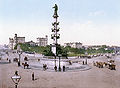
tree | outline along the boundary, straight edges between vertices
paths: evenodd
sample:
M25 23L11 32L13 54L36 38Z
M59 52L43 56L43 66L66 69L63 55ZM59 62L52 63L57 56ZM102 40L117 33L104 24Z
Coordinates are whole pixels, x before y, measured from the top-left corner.
M54 56L53 52L51 51L51 47L50 46L46 46L46 47L42 54L46 56Z

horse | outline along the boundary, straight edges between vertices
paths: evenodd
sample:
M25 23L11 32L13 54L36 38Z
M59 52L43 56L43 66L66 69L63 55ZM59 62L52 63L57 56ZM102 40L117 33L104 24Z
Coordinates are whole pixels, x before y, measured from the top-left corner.
M69 59L69 64L72 65L72 61L70 60Z
M43 70L46 70L47 69L47 65L45 64L43 64Z
M102 62L96 62L95 66L100 67L98 68L103 68L104 63Z

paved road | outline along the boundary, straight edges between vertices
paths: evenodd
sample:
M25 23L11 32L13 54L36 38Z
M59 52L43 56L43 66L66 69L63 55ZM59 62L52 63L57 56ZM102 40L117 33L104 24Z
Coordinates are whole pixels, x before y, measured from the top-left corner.
M19 83L18 88L120 88L120 61L117 61L116 59L116 65L117 65L116 69L118 70L110 70L107 68L98 68L91 65L93 64L90 63L88 64L92 66L92 69L86 71L70 72L49 72L45 71L28 69L24 69L20 67L17 67L17 64L12 62L11 64L0 64L0 88L14 88L14 84L11 79L11 76L13 76L15 71L17 70L21 76L22 78ZM31 75L33 71L35 74L35 81L32 81L31 79ZM94 58L94 60L99 60L103 61L106 59L104 58ZM16 55L10 55L11 58ZM120 56L115 57L118 58L120 58Z

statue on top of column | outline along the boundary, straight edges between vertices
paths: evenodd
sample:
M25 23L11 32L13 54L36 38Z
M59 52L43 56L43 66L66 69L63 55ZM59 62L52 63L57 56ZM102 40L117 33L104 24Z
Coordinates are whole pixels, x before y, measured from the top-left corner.
M52 8L56 9L54 11L54 15L59 16L57 15L58 7L56 3L54 7Z

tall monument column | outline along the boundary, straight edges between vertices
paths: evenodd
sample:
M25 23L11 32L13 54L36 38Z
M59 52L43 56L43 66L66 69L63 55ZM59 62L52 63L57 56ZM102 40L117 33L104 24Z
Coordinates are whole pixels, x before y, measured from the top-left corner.
M52 50L55 56L55 67L56 65L56 57L58 56L57 52L58 40L60 38L60 34L58 33L60 28L58 28L59 23L58 20L58 16L59 18L57 11L58 11L58 7L56 3L54 7L53 6L54 10L54 14L53 17L55 21L52 23L53 28L50 30L52 30L51 39L53 39L53 41Z

